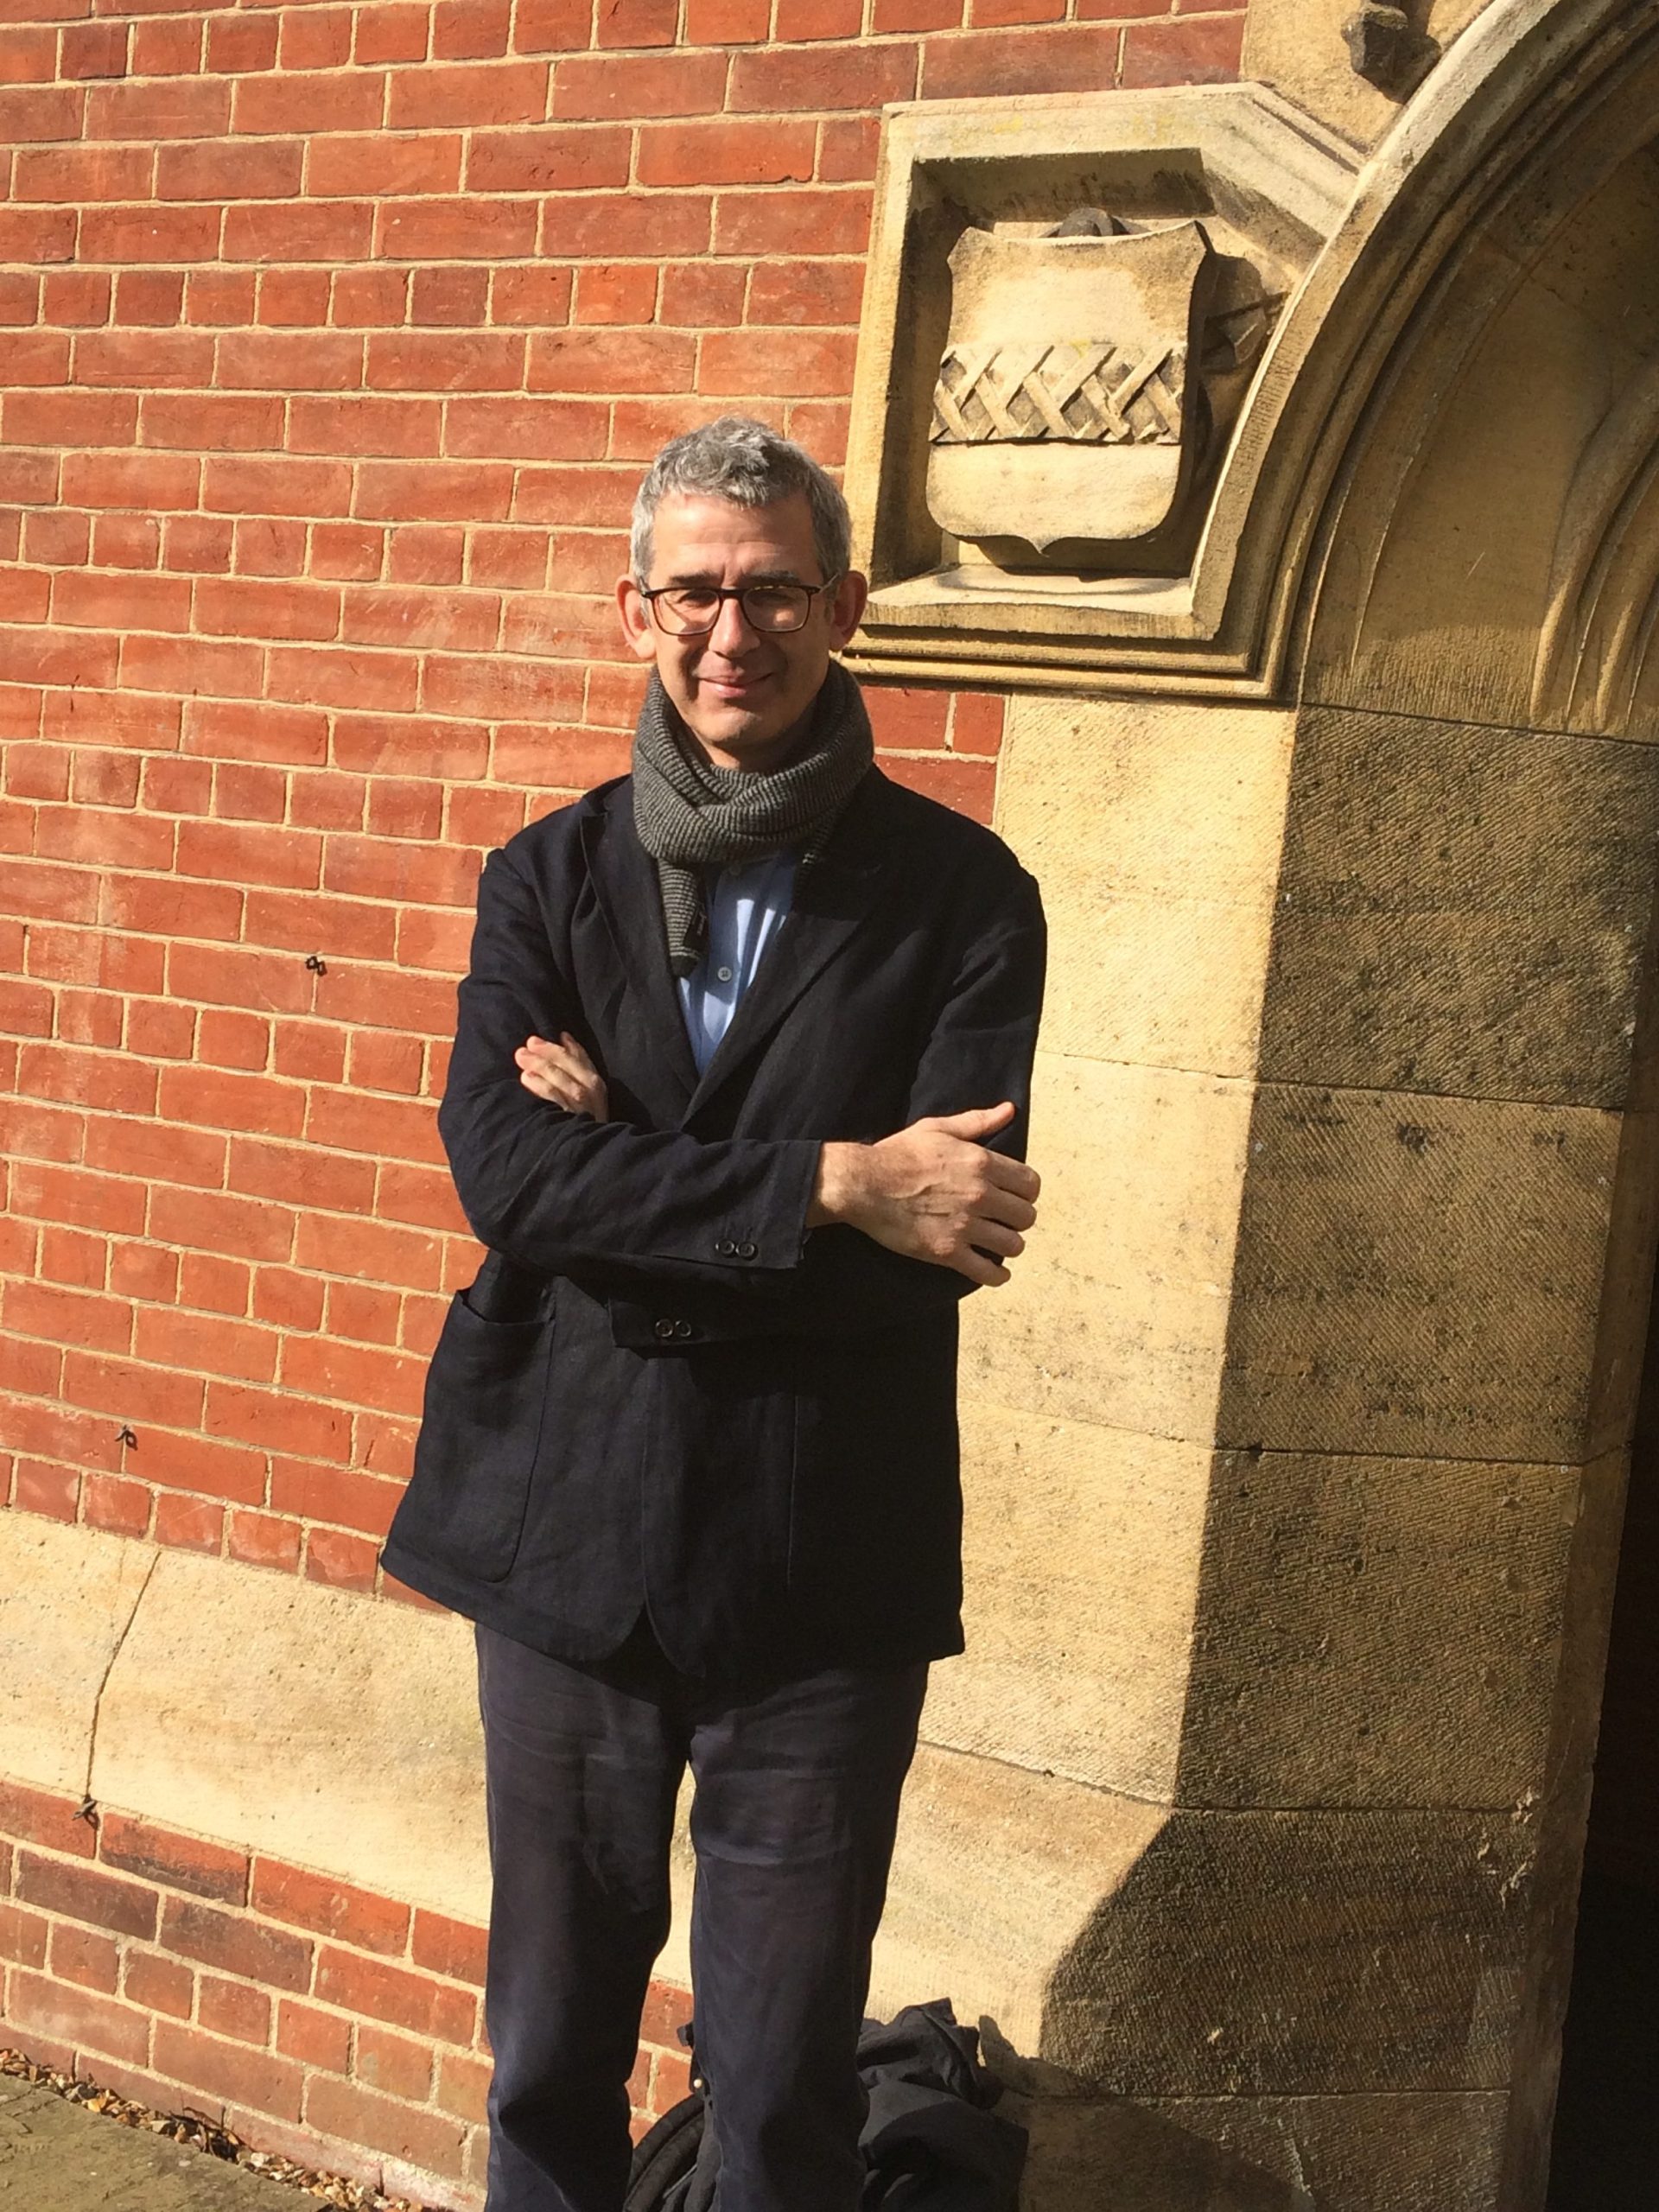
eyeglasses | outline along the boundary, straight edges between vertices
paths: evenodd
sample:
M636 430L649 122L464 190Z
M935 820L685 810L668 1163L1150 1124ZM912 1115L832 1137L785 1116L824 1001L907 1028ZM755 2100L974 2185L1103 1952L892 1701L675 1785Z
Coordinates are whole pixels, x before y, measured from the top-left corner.
M658 627L669 634L683 637L704 634L715 629L726 601L738 600L748 626L761 634L781 634L800 630L806 623L816 599L836 588L842 579L836 575L817 588L788 582L763 582L740 588L696 585L639 588Z

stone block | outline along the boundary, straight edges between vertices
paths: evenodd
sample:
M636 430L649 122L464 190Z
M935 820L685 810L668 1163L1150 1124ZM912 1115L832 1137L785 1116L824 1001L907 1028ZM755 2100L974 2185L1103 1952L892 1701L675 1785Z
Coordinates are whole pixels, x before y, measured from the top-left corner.
M464 1920L483 1918L488 1897L480 1743L470 1625L458 1618L364 1599L310 1582L171 1550L162 1553L105 1688L92 1786L99 1800L168 1825L230 1841Z
M1188 1697L1188 1671L1211 1484L1211 1452L1203 1446L1039 1418L982 1402L963 1407L967 1654L934 1669L924 1732L933 1744L1145 1798L1171 1798Z
M1249 1120L1249 1091L1245 1084L1171 1070L1151 1070L1040 1052L1034 1089L1030 1151L1045 1178L1041 1218L1009 1287L972 1299L963 1309L962 1377L965 1394L1020 1411L1208 1443L1212 1441Z
M1140 2098L1489 2089L1508 2080L1529 1963L1535 1832L1525 1808L1492 1813L1399 1811L1175 1811L1055 1966L1044 2008L1039 2056L1100 2089Z
M1587 1460L1597 1339L1620 1135L1619 1116L1591 1109L1270 1085L1258 1092L1249 1135L1250 1170L1237 1236L1219 1440L1230 1446L1286 1451L1535 1462Z
M1652 748L1560 735L1311 708L1299 721L1279 897L1261 1027L1260 1074L1268 1081L1620 1107L1626 1103L1654 893L1653 855L1659 832L1659 757Z
M77 1799L87 1786L91 1746L99 1691L156 1560L154 1548L81 1527L11 1512L0 1514L0 1774Z
M1567 1656L1580 1639L1586 1532L1616 1520L1624 1469L1617 1457L1588 1468L1267 1454L1217 1454L1211 1497L1176 1796L1185 1804L1510 1808L1546 1788ZM1594 1708L1593 1681L1575 1694Z
M1341 2212L1463 2212L1463 2209L1494 2203L1509 2098L1501 2092L1418 2093L1410 2094L1168 2101L1152 2109L1187 2133L1208 2139L1292 2188L1304 2189L1312 2207L1341 2207Z
M1375 143L1394 120L1401 104L1401 94L1376 86L1354 72L1343 28L1356 13L1359 0L1254 0L1247 17L1242 74L1268 82L1319 119L1363 147ZM1414 6L1409 11L1414 22L1423 23L1436 45L1444 48L1478 12L1484 0L1433 0L1426 10Z
M1083 702L1025 697L1009 702L996 827L1040 882L1050 925L1050 957L1044 1023L1045 1048L1052 1053L1240 1077L1253 1073L1283 823L1293 718L1286 712L1182 700Z

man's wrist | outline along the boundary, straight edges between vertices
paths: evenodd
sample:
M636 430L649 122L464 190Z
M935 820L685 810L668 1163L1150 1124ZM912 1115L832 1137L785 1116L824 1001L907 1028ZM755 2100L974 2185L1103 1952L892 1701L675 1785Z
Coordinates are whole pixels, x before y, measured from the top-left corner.
M870 1147L850 1142L828 1142L821 1146L818 1167L805 1222L808 1229L851 1220L868 1186Z

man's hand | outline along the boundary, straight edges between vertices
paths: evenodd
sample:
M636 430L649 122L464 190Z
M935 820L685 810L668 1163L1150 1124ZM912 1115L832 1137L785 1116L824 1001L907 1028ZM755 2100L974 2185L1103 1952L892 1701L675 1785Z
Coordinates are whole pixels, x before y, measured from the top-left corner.
M1013 1103L923 1120L873 1145L825 1143L807 1225L847 1223L895 1252L953 1268L981 1286L1001 1286L1010 1279L1000 1260L1018 1256L1033 1222L1041 1180L1030 1166L986 1149L984 1141L1007 1127L1016 1113Z
M607 1085L579 1042L569 1033L562 1033L556 1044L532 1035L514 1054L524 1086L543 1099L574 1113L586 1113L599 1122L609 1118Z

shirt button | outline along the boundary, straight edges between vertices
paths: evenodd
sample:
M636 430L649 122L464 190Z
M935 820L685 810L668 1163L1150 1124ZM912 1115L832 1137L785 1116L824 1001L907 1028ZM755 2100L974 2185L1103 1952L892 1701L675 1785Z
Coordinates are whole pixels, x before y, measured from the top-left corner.
M757 1252L757 1246L752 1242L745 1241L737 1245L737 1255L746 1260L755 1258Z
M726 1238L717 1240L714 1248L717 1255L723 1257L735 1256L737 1253L737 1246L734 1241Z
M671 1338L676 1333L677 1325L674 1319L664 1318L657 1320L654 1325L654 1334L660 1339Z
M681 1319L673 1324L673 1333L677 1338L690 1338L693 1334L693 1326L688 1320Z
M720 966L715 972L717 980L726 983L733 979L733 969L728 966Z

